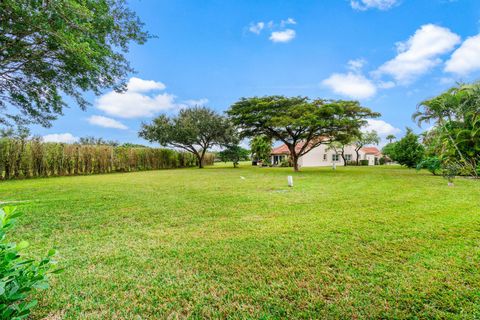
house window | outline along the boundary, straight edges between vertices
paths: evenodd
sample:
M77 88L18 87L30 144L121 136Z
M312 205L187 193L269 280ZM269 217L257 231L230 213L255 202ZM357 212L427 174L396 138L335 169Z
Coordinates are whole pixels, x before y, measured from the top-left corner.
M346 154L345 157L346 162L347 161L351 161L352 159L352 155L350 154Z
M334 162L339 161L339 155L337 154L332 154L332 161Z
M324 154L323 157L323 161L327 161L327 154Z

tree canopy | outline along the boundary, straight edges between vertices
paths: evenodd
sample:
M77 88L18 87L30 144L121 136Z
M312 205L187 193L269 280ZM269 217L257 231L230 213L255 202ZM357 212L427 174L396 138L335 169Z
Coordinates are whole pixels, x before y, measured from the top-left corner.
M75 0L50 1L12 0L1 0L0 8L0 124L4 125L37 123L47 127L58 116L67 105L64 97L69 95L83 110L89 103L82 97L83 92L90 91L99 95L102 89L111 88L120 91L124 89L127 74L133 71L124 55L131 41L142 44L151 36L143 30L143 25L134 12L127 7L126 0L83 1Z
M479 165L480 159L480 82L472 84L460 84L433 98L424 101L419 104L418 111L412 116L420 125L425 122L433 124L433 128L426 133L424 141L426 142L428 152L437 155L442 163L455 162L457 166L461 167L464 174L469 174L477 177L480 173Z
M409 168L415 168L422 160L424 156L424 149L423 145L419 141L419 136L414 133L410 128L407 128L407 131L404 137L398 141L389 145L393 145L393 152L387 155L400 164L408 167Z
M230 161L232 162L234 167L236 168L238 166L239 162L244 160L248 160L250 152L249 150L245 149L240 146L236 144L230 144L225 147L225 149L219 152L218 155L221 161L226 162Z
M250 146L252 157L253 160L260 161L267 163L270 161L270 157L272 149L272 139L264 135L260 135L252 138L250 142Z
M233 128L225 117L218 114L212 110L205 107L194 107L181 110L177 116L171 117L164 114L157 117L149 124L143 124L138 136L140 136L151 142L156 142L163 146L167 146L182 149L193 154L197 157L199 168L203 168L203 159L208 149L215 145L226 145L237 142L236 134Z
M355 146L356 158L356 163L358 166L359 162L359 152L362 147L372 144L377 145L380 143L380 138L376 131L372 129L372 131L361 132L355 137L353 141Z
M259 135L264 135L282 141L288 147L295 172L299 170L298 159L315 147L327 141L332 141L341 134L347 134L352 135L360 131L361 127L366 124L366 119L377 117L381 115L362 106L356 101L332 100L319 99L313 100L303 97L266 96L260 97L242 98L231 106L227 112L234 125L238 126L243 136L253 137Z

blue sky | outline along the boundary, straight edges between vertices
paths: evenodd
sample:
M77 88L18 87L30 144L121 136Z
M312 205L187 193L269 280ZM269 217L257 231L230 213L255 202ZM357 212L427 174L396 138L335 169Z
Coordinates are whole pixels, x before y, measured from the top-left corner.
M34 127L32 133L44 136L49 140L70 142L79 137L90 135L126 142L146 143L136 135L142 121L149 121L156 115L163 112L173 114L180 108L195 104L203 104L222 112L238 99L245 96L280 94L290 96L297 95L326 98L358 99L365 106L382 113L382 117L370 123L370 129L376 129L383 136L390 133L400 136L406 126L417 128L410 118L420 100L434 96L458 81L472 81L480 78L480 1L475 0L268 0L131 0L130 5L146 24L146 29L158 37L141 46L133 45L127 56L138 73L132 74L128 92L121 95L107 91L101 97L85 94L93 105L85 113L73 104L49 129Z

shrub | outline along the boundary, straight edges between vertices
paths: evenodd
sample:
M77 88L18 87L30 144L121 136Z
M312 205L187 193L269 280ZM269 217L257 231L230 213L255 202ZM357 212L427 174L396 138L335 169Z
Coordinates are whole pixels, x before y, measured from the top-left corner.
M53 270L55 250L50 250L45 258L38 261L23 258L20 253L24 249L29 245L24 241L17 243L8 242L6 235L14 226L16 219L20 214L14 207L5 207L0 210L0 319L23 319L27 318L32 308L37 304L36 300L28 299L29 295L36 289L47 289L49 286L48 280L50 275L61 271L61 269Z
M386 162L386 158L385 157L381 157L379 160L379 164L382 165L384 165Z
M292 167L292 165L291 161L290 161L287 159L283 159L280 163L280 167Z
M434 175L436 175L439 170L440 172L441 168L441 162L439 158L437 157L428 157L424 159L417 165L417 170L424 169L426 169Z
M461 170L461 166L457 163L452 161L445 163L442 167L442 174L444 178L446 178L449 184L453 184L453 180L456 176L460 174Z
M365 160L367 159L363 160L360 160L360 165L363 166L368 166L369 164L369 160Z
M424 156L424 147L420 144L418 135L414 134L411 129L407 128L407 132L405 136L400 140L394 144L394 153L392 159L396 161L400 164L405 166L409 168L415 168Z

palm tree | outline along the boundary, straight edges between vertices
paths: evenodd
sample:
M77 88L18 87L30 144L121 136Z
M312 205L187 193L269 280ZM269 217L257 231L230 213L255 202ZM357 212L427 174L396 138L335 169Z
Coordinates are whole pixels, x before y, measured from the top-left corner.
M392 134L388 134L390 135L386 136L386 139L390 142L388 143L392 143L392 141L396 139L396 138L397 137Z

